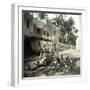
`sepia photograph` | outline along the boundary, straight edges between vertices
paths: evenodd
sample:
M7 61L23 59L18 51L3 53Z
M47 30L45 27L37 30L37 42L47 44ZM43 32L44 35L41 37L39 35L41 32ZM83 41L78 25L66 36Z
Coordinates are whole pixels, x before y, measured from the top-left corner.
M23 72L23 77L38 77L59 76L78 75L80 75L81 70L80 63L80 41L81 34L80 27L80 14L75 13L67 13L61 12L63 13L57 12L39 11L22 10L22 34L23 38L22 42L23 58L23 68L22 66Z

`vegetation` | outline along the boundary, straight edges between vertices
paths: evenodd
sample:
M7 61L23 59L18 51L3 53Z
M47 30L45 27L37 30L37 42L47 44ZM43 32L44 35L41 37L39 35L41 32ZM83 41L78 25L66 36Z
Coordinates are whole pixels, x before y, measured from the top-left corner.
M47 14L43 12L39 12L41 13L38 13L38 18L42 19L46 19L47 18Z
M60 28L60 32L61 34L59 35L62 35L59 40L60 42L73 45L76 45L76 40L77 38L76 33L78 32L78 28L77 30L75 26L74 27L75 23L72 17L71 17L67 20L65 19L65 15L61 14L57 16L53 19L55 22L54 24L58 26Z

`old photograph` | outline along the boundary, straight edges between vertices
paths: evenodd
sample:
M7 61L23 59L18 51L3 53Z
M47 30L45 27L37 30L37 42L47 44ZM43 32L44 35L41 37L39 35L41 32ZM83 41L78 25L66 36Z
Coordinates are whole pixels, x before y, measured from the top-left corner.
M23 42L22 46L23 54L23 65L22 70L23 68L23 74L24 78L27 77L41 77L56 76L75 75L80 75L80 37L81 37L80 34L81 30L80 29L80 15L75 13L76 14L68 13L53 12L39 11L35 11L23 10L22 13L22 30Z

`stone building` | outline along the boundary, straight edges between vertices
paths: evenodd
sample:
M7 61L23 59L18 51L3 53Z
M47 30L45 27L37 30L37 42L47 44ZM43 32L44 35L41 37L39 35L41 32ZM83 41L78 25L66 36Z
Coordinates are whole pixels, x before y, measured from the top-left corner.
M24 52L26 56L28 55L32 55L36 54L40 55L41 52L48 52L55 51L59 49L59 43L60 45L59 41L60 33L57 27L49 21L45 21L47 22L45 23L37 19L33 18L33 14L32 16L29 12L23 11L22 14L22 23L23 21L22 26L24 38Z

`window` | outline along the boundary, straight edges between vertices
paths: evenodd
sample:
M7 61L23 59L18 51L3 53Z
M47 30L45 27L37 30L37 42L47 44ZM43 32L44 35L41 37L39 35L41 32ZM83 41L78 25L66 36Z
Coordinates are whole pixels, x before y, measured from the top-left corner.
M44 32L44 36L46 34L45 30Z
M45 49L46 45L46 44L44 44L43 46Z
M36 31L36 24L34 24L33 26L35 33Z
M47 36L49 36L49 33L47 31Z
M38 43L38 46L40 46L40 42L36 42Z
M29 28L30 20L27 19L27 28Z
M56 31L54 31L54 36L56 33Z
M37 28L37 34L40 34L41 30L42 29Z

